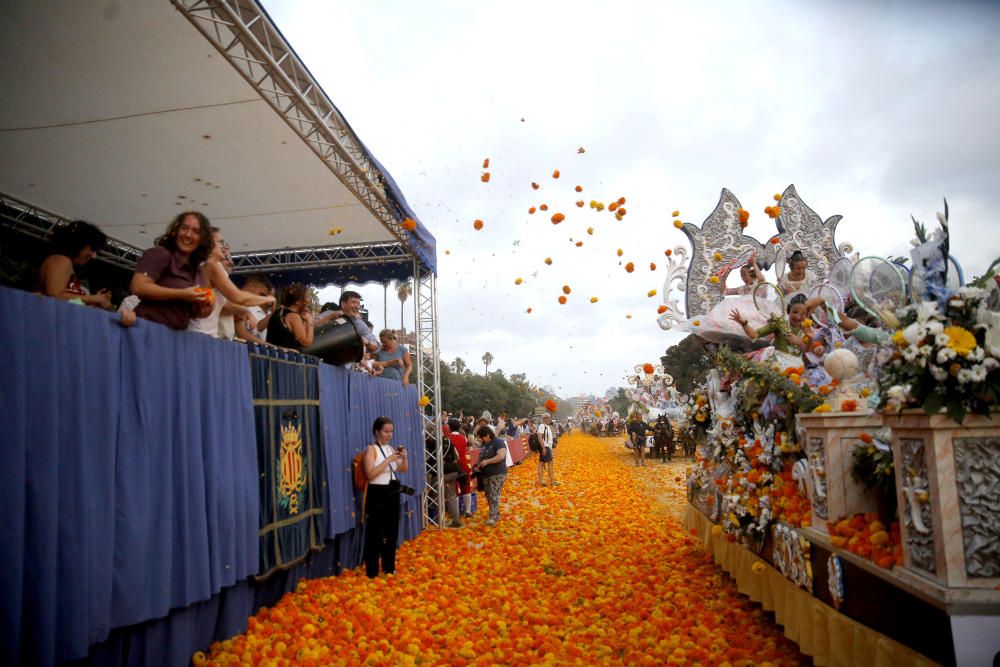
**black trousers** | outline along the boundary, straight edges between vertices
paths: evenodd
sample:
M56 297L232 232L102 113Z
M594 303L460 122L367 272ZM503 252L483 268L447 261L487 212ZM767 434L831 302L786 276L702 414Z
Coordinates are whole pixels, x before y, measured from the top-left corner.
M380 561L383 573L395 573L395 559L398 538L400 515L400 495L398 491L391 491L388 486L369 484L366 497L364 557L366 573L369 578L378 577Z

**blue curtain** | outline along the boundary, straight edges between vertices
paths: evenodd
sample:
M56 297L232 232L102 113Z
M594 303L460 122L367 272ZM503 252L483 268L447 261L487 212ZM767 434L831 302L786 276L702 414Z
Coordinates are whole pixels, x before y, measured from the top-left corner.
M348 383L351 371L321 363L319 371L319 389L324 455L326 470L328 502L328 534L332 536L347 532L355 526L355 501L350 468L353 455L348 443Z
M322 548L327 530L324 501L326 470L323 452L323 434L320 424L319 363L316 358L268 347L252 346L250 350L256 432L260 503L260 561L258 576L266 577L279 569L285 569L304 558L309 551Z
M0 563L0 664L49 664L85 656L90 645L105 639L112 628L139 623L207 598L256 571L258 501L249 366L243 348L143 322L123 330L111 314L13 290L0 289L0 383L5 397L0 403L3 464L0 468L0 541L5 551Z

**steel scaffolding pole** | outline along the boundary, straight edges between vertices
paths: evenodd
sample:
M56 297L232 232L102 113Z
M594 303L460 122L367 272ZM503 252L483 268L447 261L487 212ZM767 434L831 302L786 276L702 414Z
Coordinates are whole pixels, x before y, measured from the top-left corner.
M414 258L413 262L414 284L414 321L416 345L417 385L420 394L429 398L431 402L421 410L425 438L433 438L437 445L432 452L427 452L426 467L428 482L437 480L431 492L425 493L422 504L424 526L435 525L440 528L444 526L445 520L443 453L443 445L441 433L441 411L437 320L436 285L434 273Z

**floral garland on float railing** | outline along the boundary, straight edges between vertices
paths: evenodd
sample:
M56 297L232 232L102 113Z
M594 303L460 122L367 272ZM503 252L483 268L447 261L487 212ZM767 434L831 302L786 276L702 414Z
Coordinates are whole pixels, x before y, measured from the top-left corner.
M822 398L793 379L795 368L786 374L769 366L751 361L725 348L721 348L716 359L717 368L729 378L730 394L738 407L732 417L723 417L712 411L705 443L699 449L689 481L689 497L696 506L705 504L700 495L714 486L719 495L718 516L709 517L720 522L712 531L758 550L762 548L771 524L776 520L799 527L811 525L811 508L795 465L801 458L801 449L794 427L794 417L797 412L811 410L822 403Z

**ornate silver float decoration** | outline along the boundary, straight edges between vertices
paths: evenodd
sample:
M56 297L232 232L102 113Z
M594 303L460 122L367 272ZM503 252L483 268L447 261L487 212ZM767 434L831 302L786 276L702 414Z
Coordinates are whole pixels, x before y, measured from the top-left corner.
M906 544L911 565L930 573L936 573L936 562L932 512L929 500L930 489L924 440L916 438L901 438L899 448L904 504L900 511L900 516L906 528Z
M772 526L773 548L772 558L774 566L787 578L794 583L807 591L812 592L813 577L809 542L792 527L776 522Z
M843 569L840 557L832 553L827 560L827 577L829 593L835 609L840 609L844 601L845 594Z
M825 279L834 261L853 251L851 244L835 245L835 230L842 216L834 214L825 221L802 201L793 185L789 185L781 196L780 214L775 220L778 232L765 243L745 234L739 220L740 202L730 190L723 188L716 207L700 226L685 222L681 229L688 238L692 248L690 261L685 268L685 250L681 247L674 248L668 264L662 295L666 311L658 317L658 325L666 331L692 317L705 314L723 298L721 287L710 280L726 269L737 269L754 254L761 265L784 264L786 256L797 249L806 256L811 271L821 280ZM685 306L682 314L677 298L671 295L674 289L685 294Z

